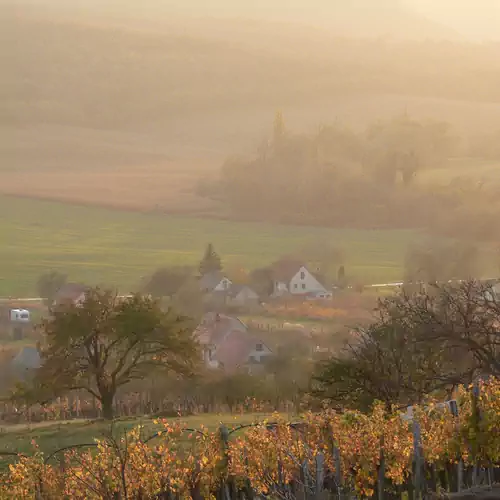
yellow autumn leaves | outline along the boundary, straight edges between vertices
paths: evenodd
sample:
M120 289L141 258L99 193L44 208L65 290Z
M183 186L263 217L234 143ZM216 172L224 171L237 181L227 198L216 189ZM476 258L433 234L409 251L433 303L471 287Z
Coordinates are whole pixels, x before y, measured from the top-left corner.
M385 477L395 485L402 485L411 474L414 447L413 422L403 419L398 411L389 412L381 405L375 405L369 415L354 411L313 413L303 415L298 426L291 426L276 414L273 426L261 423L236 433L225 443L219 431L210 432L205 428L187 431L181 421L173 424L165 420L155 420L158 430L154 438L147 440L140 427L117 439L111 438L97 441L95 447L87 450L77 449L64 453L63 467L53 461L46 464L44 454L34 445L32 457L20 457L0 481L0 499L32 499L36 495L42 499L58 499L71 498L76 500L108 498L151 498L166 490L181 498L191 498L194 491L206 498L211 498L226 478L231 477L242 487L249 484L256 493L270 493L298 478L305 467L313 483L320 467L333 473L348 488L368 497L373 494L383 449ZM475 399L468 387L458 390L459 415L455 418L446 407L430 401L424 406L414 408L414 419L419 422L423 457L427 463L435 465L438 470L458 461L487 464L500 462L500 380L491 380L480 385L479 398Z

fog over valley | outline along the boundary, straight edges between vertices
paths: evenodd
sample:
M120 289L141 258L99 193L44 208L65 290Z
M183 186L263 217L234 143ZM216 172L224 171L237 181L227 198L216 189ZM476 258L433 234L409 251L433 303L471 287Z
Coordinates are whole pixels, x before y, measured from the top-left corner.
M0 85L0 195L33 200L154 213L242 223L285 224L334 230L378 230L421 231L427 236L478 238L487 255L482 273L495 271L496 222L500 123L500 45L495 39L499 4L486 0L470 1L380 0L327 1L275 0L250 2L215 0L119 1L2 0L0 14L0 61L3 70ZM405 248L396 262L390 259L391 272L368 263L365 279L403 278Z
M134 500L193 499L250 500L500 498L500 107L500 0L0 0L0 499Z

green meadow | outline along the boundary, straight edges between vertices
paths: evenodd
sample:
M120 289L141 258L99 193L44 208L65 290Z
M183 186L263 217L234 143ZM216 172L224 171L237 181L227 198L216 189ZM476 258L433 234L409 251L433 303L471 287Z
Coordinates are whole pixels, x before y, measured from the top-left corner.
M248 269L269 264L280 256L290 254L306 247L333 244L344 251L348 273L365 282L385 282L402 279L405 254L410 243L424 237L421 233L405 230L345 230L311 227L277 225L196 218L182 216L128 211L5 196L0 196L0 297L21 297L36 296L36 281L41 274L52 269L68 273L70 280L116 287L124 293L133 290L142 278L161 266L176 265L197 265L208 242L212 242L227 268L239 266Z
M6 425L0 428L0 472L13 462L14 457L9 454L18 453L30 455L34 452L33 441L46 458L50 457L55 451L72 446L81 446L85 449L90 449L83 445L94 445L96 438L101 440L110 435L116 438L120 438L127 432L140 425L143 439L147 439L163 429L162 423L156 423L150 416L142 418L128 418L117 420L111 423L100 420L95 421L85 420L50 422L28 425ZM268 414L203 414L182 418L170 418L164 419L171 424L179 424L184 428L196 430L204 429L209 432L214 432L222 425L226 426L228 430L236 429L240 426L260 422L264 420L275 421L275 416ZM287 420L295 420L299 417L282 414ZM190 443L189 433L180 438L187 443Z

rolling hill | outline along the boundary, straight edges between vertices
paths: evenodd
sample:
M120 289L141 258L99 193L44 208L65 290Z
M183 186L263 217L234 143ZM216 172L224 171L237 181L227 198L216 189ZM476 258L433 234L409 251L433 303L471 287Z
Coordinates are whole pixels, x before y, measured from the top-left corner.
M166 29L162 32L100 23L73 18L36 15L28 9L5 9L0 17L0 59L4 76L0 84L0 124L60 123L101 128L140 128L145 124L155 124L209 112L223 112L229 109L247 110L262 105L273 107L319 102L343 94L388 94L482 101L500 101L500 59L497 47L464 46L437 42L393 43L382 40L360 41L336 38L319 33L306 44L302 43L305 33L295 41L292 31L284 30L272 35L276 27L247 24L246 41L228 43L232 36L230 27L218 37L190 28L185 31ZM250 41L257 38L267 40L263 42L251 45Z
M385 36L397 39L457 39L461 36L452 29L422 15L400 0L350 0L346 2L342 0L255 0L248 2L229 0L148 0L139 3L129 0L75 0L68 2L61 0L21 0L16 4L46 9L58 12L74 13L133 21L164 21L173 16L180 16L184 18L237 19L306 25L324 28L337 36L360 37L367 38Z
M218 19L202 17L201 3L190 0L200 18L154 16L154 2L145 2L140 12L136 2L125 2L119 16L111 3L83 2L66 3L23 1L2 3L0 11L0 137L1 193L136 209L157 209L171 212L210 213L214 210L192 192L199 177L217 169L228 155L250 153L267 136L276 108L282 109L291 128L300 132L337 120L356 127L406 111L417 117L447 120L465 134L500 129L500 51L495 45L474 45L434 40L416 42L371 38L356 39L336 36L335 30L260 19L256 3L255 19L228 18L238 13L229 9ZM367 14L356 16L356 3L327 5L318 3L318 12L339 12L338 21L351 15L359 23ZM415 17L399 4L390 15ZM369 13L380 27L384 18L384 10ZM53 9L42 9L40 5L53 5Z

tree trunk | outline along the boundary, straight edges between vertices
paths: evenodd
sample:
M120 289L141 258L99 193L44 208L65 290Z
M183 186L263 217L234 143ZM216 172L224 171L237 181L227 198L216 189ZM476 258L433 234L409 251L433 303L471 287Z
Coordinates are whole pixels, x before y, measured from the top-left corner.
M110 392L107 392L101 395L102 412L103 418L107 420L111 420L114 418L113 403L114 397L114 393Z

